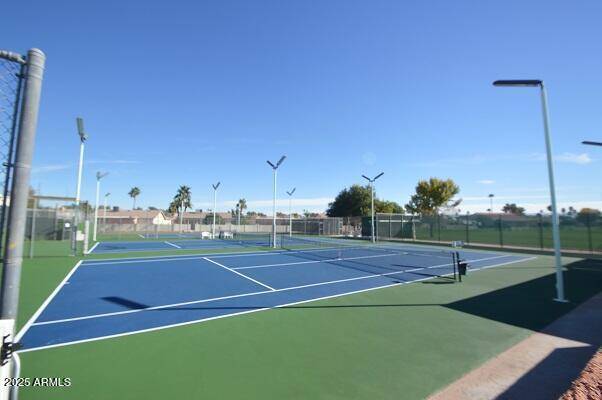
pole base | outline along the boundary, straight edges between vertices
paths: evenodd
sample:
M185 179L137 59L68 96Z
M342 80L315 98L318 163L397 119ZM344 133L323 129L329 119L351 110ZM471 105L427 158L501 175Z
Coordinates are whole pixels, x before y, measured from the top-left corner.
M561 303L569 303L569 300L567 299L554 298L553 301Z

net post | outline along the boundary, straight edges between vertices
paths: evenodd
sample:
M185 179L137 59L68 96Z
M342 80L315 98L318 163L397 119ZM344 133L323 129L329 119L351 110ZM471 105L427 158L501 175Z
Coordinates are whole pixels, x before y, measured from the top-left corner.
M458 251L456 251L456 262L455 266L457 267L458 271L458 281L461 282L462 282L462 278L459 269L460 256Z

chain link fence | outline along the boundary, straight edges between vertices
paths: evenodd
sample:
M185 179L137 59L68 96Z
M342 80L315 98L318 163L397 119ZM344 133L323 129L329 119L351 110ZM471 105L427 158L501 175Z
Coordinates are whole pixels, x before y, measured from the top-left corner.
M23 63L15 62L15 56L4 51L0 59L0 186L2 200L0 206L0 253L3 258L4 235L8 214L8 207L10 203L10 198L9 191L11 179L12 164L14 160L15 141L16 137L19 106L21 100L22 84L22 75Z
M87 202L81 202L79 208L75 208L74 203L64 198L56 198L40 196L35 196L29 199L26 217L24 252L24 257L30 258L39 257L59 257L83 253L84 247L86 221L89 220L90 212ZM79 224L75 243L77 247L73 248L72 237L75 231L73 227L76 219L77 212Z
M131 218L103 218L102 209L99 213L98 226L98 241L125 240L137 240L153 238L159 238L163 235L180 233L193 234L207 232L212 232L212 218L205 218L194 221L185 218L183 224L179 224L178 218L173 219L172 223L156 224L149 220L133 223ZM293 219L291 224L288 218L276 218L276 233L289 233L292 227L292 234L297 235L354 236L360 236L357 229L361 229L361 223L359 219L339 218L309 218ZM218 217L215 232L272 233L273 218L243 218L239 226L235 217L229 218Z
M466 243L541 250L553 248L552 233L552 220L550 215L537 214L533 215L486 214L447 215L438 214L430 216L414 216L386 214L377 214L376 234L380 240L395 239L408 239L435 242L443 242L462 241ZM584 213L570 216L559 216L561 245L564 250L578 251L592 253L602 252L602 219L595 214ZM370 225L369 218L364 220L364 235L369 237Z

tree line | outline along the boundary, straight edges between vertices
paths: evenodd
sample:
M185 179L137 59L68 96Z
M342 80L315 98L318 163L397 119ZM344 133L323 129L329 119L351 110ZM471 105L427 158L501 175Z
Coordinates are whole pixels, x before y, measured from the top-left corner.
M416 214L430 215L439 212L442 207L454 207L460 204L462 200L453 198L460 192L459 186L451 179L430 178L429 180L420 180L415 187L415 192L404 208L396 202L377 198L375 193L374 208L376 213L402 213L406 212ZM328 206L327 215L333 217L353 217L371 215L371 189L369 185L364 186L356 184L342 190Z

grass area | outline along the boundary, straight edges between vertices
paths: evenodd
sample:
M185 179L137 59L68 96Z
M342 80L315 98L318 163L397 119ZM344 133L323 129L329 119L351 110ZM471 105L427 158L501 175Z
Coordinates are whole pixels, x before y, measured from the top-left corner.
M416 234L416 238L420 240L437 240L446 242L450 242L456 240L460 240L470 243L475 243L499 245L528 247L541 248L542 244L544 248L553 248L552 234L550 229L545 229L540 233L539 229L535 228L523 228L503 229L500 236L500 230L496 228L489 228L469 229L468 236L465 228L461 227L449 228L439 230L434 226L432 232L428 226L417 226ZM585 228L566 227L560 229L561 245L563 249L580 250L590 250L589 245L588 230ZM602 251L602 231L598 230L591 230L592 246L592 250L597 251Z
M21 388L21 399L190 398L209 398L366 399L419 399L424 398L527 336L531 331L540 329L599 291L602 286L602 262L574 259L564 259L569 264L566 279L568 304L551 302L554 292L553 259L542 255L532 261L490 269L470 274L462 284L449 284L447 280L434 280L383 289L180 327L22 354L23 377L48 376L72 378L72 386L68 388ZM25 261L24 267L21 315L30 315L77 260L65 257L46 264L37 259Z

